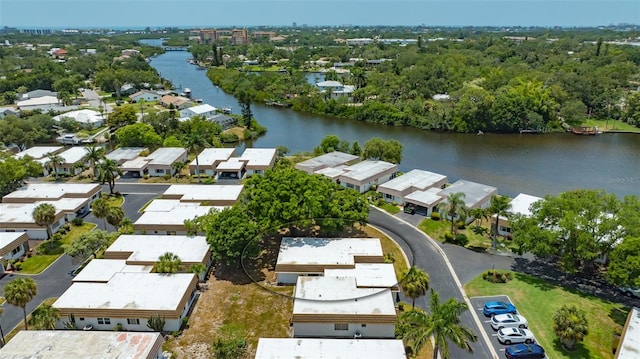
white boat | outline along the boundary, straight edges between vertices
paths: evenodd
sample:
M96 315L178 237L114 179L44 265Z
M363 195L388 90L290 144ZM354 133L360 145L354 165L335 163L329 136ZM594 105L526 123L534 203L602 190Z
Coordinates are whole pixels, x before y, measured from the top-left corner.
M222 112L225 114L230 114L232 110L230 106L225 106L222 108Z

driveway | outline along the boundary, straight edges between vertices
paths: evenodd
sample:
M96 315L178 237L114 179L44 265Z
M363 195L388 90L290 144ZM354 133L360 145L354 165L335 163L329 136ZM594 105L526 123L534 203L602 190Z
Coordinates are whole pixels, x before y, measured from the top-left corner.
M472 304L472 309L476 312L482 323L482 328L490 339L490 342L494 349L499 354L500 358L504 356L506 346L500 343L497 338L497 331L493 330L490 323L490 318L484 316L482 312L483 308L485 302L494 301L500 301L513 304L509 297L505 295L498 296L474 297L469 298Z
M83 96L88 102L92 107L98 108L104 103L102 103L100 95L95 91L91 89L84 89L80 92ZM105 113L111 113L113 110L111 106L105 103L104 105L105 107Z

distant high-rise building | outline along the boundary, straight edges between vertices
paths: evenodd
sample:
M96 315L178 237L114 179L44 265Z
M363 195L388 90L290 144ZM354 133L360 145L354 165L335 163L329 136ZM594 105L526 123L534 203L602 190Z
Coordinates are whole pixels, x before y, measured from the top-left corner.
M231 37L231 41L232 45L237 45L248 44L250 40L247 29L233 29L232 32Z
M292 27L296 28L297 26L297 22L293 22L292 25Z

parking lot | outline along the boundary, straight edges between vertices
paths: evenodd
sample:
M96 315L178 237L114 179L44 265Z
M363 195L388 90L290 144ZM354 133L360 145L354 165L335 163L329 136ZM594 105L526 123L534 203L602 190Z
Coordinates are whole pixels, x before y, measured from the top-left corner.
M502 295L500 296L495 296L473 297L470 298L473 307L472 309L476 311L476 313L482 324L482 328L490 339L490 342L493 346L499 357L504 357L504 354L506 346L500 343L497 338L497 331L493 330L491 326L490 319L489 317L485 317L482 311L485 302L494 301L501 301L507 303L511 303L515 305L510 299L507 295Z

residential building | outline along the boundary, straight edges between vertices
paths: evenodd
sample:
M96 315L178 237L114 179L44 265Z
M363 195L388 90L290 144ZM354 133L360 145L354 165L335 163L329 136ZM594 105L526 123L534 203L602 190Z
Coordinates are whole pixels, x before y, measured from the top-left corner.
M4 273L8 268L9 263L11 260L15 260L26 254L29 250L28 242L29 238L28 234L24 232L0 232L0 273Z
M225 161L220 162L216 167L215 171L217 179L241 179L245 177L246 171L246 162L242 161L238 157L233 157Z
M152 273L154 265L147 265L127 264L127 260L123 259L92 259L72 279L72 282L83 282L106 283L117 273Z
M228 116L224 114L219 114L219 113L209 118L209 120L222 126L223 129L227 129L231 127L237 123L237 120L232 117Z
M56 97L56 99L58 94L59 93L48 90L41 89L37 89L25 93L21 96L20 100L34 99L44 97Z
M357 46L361 46L366 45L373 44L375 40L371 38L355 38L353 39L346 39L346 44L351 46L355 45Z
M34 98L18 101L16 105L20 111L30 110L38 110L47 111L51 110L56 111L67 111L70 109L74 109L77 107L71 106L65 106L57 97L53 96L44 96L42 97Z
M378 186L377 191L381 193L386 202L393 202L403 206L405 196L411 193L419 190L423 191L430 188L444 188L448 181L447 176L427 171L415 169L406 173Z
M355 189L361 193L364 193L369 190L372 186L382 184L396 177L398 169L398 165L383 161L377 160L374 161L366 160L343 168L344 172L339 176L338 181L343 187Z
M351 85L345 85L340 82L336 81L324 81L316 83L316 85L320 90L322 92L330 91L331 93L330 97L335 99L344 96L350 96L355 91L355 87Z
M58 154L63 160L61 164L57 166L55 170L58 175L65 175L74 176L80 174L85 168L91 164L86 159L87 152L85 147L72 147ZM45 160L44 174L46 176L53 172L53 166L47 164L49 160Z
M140 51L135 49L123 49L125 50L121 50L121 55L132 56L136 56L140 54Z
M247 44L250 42L250 38L247 29L233 29L231 35L231 41L232 45L242 45Z
M378 238L305 238L283 237L281 243L275 269L278 283L285 284L294 284L299 276L320 276L324 274L326 269L354 269L357 263L384 263L384 254Z
M119 94L123 96L128 96L133 94L137 92L137 89L135 85L131 83L125 83L120 87Z
M180 117L188 119L195 116L201 116L208 120L217 114L217 109L209 104L204 104L182 109L180 112Z
M355 263L354 268L342 269L328 268L324 270L324 277L355 277L356 287L361 288L388 288L395 292L399 291L398 279L397 279L393 263Z
M180 96L165 95L161 97L160 102L162 106L169 108L173 105L173 109L180 110L190 107L193 103L188 98Z
M30 239L48 239L46 227L37 225L33 217L33 212L39 204L46 203L53 205L56 211L53 224L51 225L52 233L58 231L62 225L87 212L87 200L82 198L63 198L58 200L44 201L40 201L32 203L0 203L0 232L26 232Z
M16 107L10 106L3 106L1 107L0 108L0 119L5 117L11 115L18 117L20 116L20 111L15 108Z
M152 267L157 262L159 257L168 252L175 254L182 260L182 272L189 272L192 265L203 264L207 270L199 275L201 282L205 277L212 264L212 260L210 248L205 236L186 236L182 235L178 236L152 235L122 235L104 251L104 259L125 260L127 266L133 266Z
M404 200L405 202L405 210L407 206L412 206L415 211L415 214L418 214L426 216L430 216L432 212L437 212L437 208L438 204L442 202L445 198L439 194L443 191L438 187L433 187L425 190L421 190L415 191L405 196Z
M358 288L354 277L298 277L295 292L292 319L294 338L308 337L361 338L395 338L396 311L390 289L370 288Z
M69 315L74 314L77 326L81 328L89 326L96 330L112 331L119 324L125 331L154 331L146 325L149 318L157 315L165 319L164 331L170 332L179 330L195 299L198 279L193 273L176 273L172 274L156 273L116 273L107 283L81 282L73 283L51 306L59 310L60 318L57 322L56 329L63 329Z
M175 174L174 163L179 162L186 162L188 155L186 149L178 147L162 147L145 157L139 157L126 161L121 164L121 170L132 173L140 177L146 174L156 177L160 176L169 175L171 176Z
M440 192L440 195L445 198L454 193L464 193L463 202L468 209L483 208L488 208L490 203L490 198L494 195L498 194L497 188L492 186L477 183L465 180L458 180ZM472 220L473 218L468 219Z
M262 174L268 169L272 168L275 163L276 157L276 148L246 148L242 155L238 158L242 161L246 162L246 170L248 175L258 174Z
M64 118L69 118L82 125L90 129L95 128L101 127L104 123L104 119L103 115L99 112L93 110L83 109L67 112L53 117L54 121L60 122Z
M375 339L361 340L352 338L348 339L308 338L260 338L258 344L255 359L287 359L310 358L336 359L349 358L370 358L403 359L407 358L402 340L394 339Z
M232 206L238 199L243 189L243 185L219 185L207 186L205 191L201 185L200 185L175 184L177 185L172 185L159 197L162 199L178 200L181 202L193 202L208 206Z
M201 175L214 176L216 175L216 168L221 162L229 160L233 156L235 155L235 148L205 148L198 156L199 171ZM196 163L195 159L189 164L189 170L192 175L196 175Z
M338 151L334 151L297 163L295 166L296 169L301 170L307 173L312 174L319 170L326 168L352 164L358 161L361 157Z
M51 53L53 58L58 59L65 59L66 56L68 56L68 51L64 49L54 49Z
M532 204L544 199L542 198L526 194L520 193L510 202L511 208L508 212L515 215L521 215L527 217L531 216L531 212L530 209ZM500 216L498 222L498 235L507 237L511 237L511 230L510 221L508 217ZM494 228L496 215L492 215L492 228Z
M184 223L187 220L191 220L196 217L208 214L212 211L221 211L226 207L210 206L203 206L197 202L183 202L173 199L155 199L144 209L144 213L134 222L133 227L135 232L141 234L186 235L187 229Z
M37 161L42 160L46 161L48 154L55 154L60 152L65 148L61 146L35 146L29 148L14 155L15 158L21 158L26 156L30 156L33 159Z
M633 359L637 358L640 351L640 308L634 307L629 311L617 349L615 352L615 359Z
M49 359L120 359L124 358L137 359L165 359L162 348L164 341L161 333L151 333L112 331L36 330L26 331L19 332L0 349L0 357L7 359L24 359L28 358Z
M101 196L102 189L101 185L97 184L67 183L30 183L6 195L2 199L2 203L34 203L40 201L53 201L65 198L77 198L86 200L86 210L89 210L91 203Z
M141 90L129 96L130 100L135 103L142 101L147 102L156 102L160 100L161 96L157 93L152 91L146 90Z
M120 147L109 153L104 156L113 161L114 161L120 165L127 161L129 161L139 157L140 153L144 151L148 151L148 148L138 147Z

